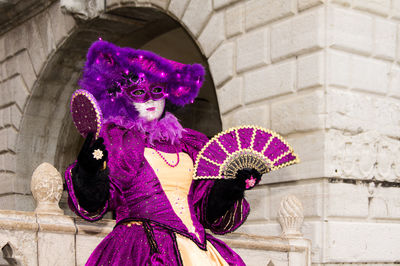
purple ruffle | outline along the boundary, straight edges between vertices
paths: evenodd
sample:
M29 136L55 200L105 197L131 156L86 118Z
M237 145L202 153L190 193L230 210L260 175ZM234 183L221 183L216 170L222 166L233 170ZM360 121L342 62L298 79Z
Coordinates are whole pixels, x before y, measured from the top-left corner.
M182 137L183 128L176 117L170 113L166 112L164 117L159 120L156 119L148 122L145 118L138 118L133 121L124 117L119 116L117 117L111 117L106 120L105 123L113 123L117 125L121 126L127 129L133 129L139 132L144 135L147 135L148 140L150 144L154 144L155 140L159 142L164 141L173 144L177 143Z

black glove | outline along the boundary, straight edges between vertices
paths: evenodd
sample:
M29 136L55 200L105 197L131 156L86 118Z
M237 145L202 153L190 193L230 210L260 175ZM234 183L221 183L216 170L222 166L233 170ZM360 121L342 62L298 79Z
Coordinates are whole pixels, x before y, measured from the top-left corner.
M72 177L75 194L78 199L79 205L89 212L95 212L105 206L105 204L109 197L109 189L108 168L104 168L105 162L107 162L108 156L108 152L105 147L103 138L99 138L92 143L94 133L89 133L78 156L77 162L76 166L72 169Z
M251 189L257 185L261 179L261 175L257 170L250 168L246 168L242 170L237 171L236 178L235 180L239 183L238 184L242 189L247 190Z
M207 220L211 223L223 215L233 206L235 202L243 198L245 190L251 189L261 180L261 175L258 171L254 169L247 169L239 170L235 179L219 179L215 180L214 185L211 190L208 200L207 213Z
M108 152L105 147L103 138L99 138L92 143L94 135L91 131L87 136L87 137L82 147L77 159L79 166L89 174L95 174L104 168L104 162L106 162L108 158Z

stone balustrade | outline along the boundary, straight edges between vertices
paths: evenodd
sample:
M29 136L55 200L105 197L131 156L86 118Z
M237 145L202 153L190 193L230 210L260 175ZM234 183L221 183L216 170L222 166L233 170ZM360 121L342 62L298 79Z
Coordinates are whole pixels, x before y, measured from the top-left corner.
M62 179L60 174L51 164L43 163L33 172L31 187L37 206L34 212L30 212L6 210L0 210L0 247L2 254L0 252L0 265L27 265L32 266L41 265L83 265L96 245L110 232L115 224L114 220L104 219L95 223L90 223L79 218L64 215L58 205L62 191ZM303 218L303 206L295 196L286 196L282 201L278 215L282 230L281 236L262 237L254 235L235 233L220 237L231 247L240 254L248 265L259 265L278 266L282 265L293 266L311 265L311 241L302 238L301 229Z

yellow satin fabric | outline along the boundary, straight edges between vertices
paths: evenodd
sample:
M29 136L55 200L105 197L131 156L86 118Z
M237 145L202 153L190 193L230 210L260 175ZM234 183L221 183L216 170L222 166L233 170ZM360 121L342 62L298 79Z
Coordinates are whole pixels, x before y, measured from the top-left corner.
M166 164L164 160L152 148L145 148L144 156L156 174L167 197L175 212L187 228L189 232L195 233L197 235L192 221L187 198L191 185L193 173L193 163L189 155L183 152L179 153L179 163L176 167L172 167ZM176 163L177 157L177 153L166 153L158 151L168 162L173 165Z
M182 221L187 228L189 232L195 233L199 238L192 221L187 198L192 181L193 171L193 162L189 155L183 152L179 153L180 160L178 165L176 167L172 167L166 164L163 158L153 149L149 148L145 148L144 155L147 161L153 169L157 176L166 195L176 214ZM207 251L200 249L193 241L186 237L176 234L177 243L184 265L196 266L213 265L219 266L224 265L228 265L211 243L207 241ZM176 164L177 157L177 153L166 153L158 151L172 165Z
M181 257L182 259L183 265L192 266L203 266L207 265L214 266L228 266L228 264L222 257L211 243L207 241L207 251L202 250L196 246L196 244L188 238L180 235L176 233L176 238Z

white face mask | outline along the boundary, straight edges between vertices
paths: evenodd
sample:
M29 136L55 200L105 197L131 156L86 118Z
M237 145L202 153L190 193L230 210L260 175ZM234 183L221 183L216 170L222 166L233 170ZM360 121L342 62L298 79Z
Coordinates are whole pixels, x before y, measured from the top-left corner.
M139 117L144 118L148 121L152 121L152 120L160 118L164 110L165 104L165 99L161 99L156 101L150 100L144 103L133 103L134 106L139 113Z

